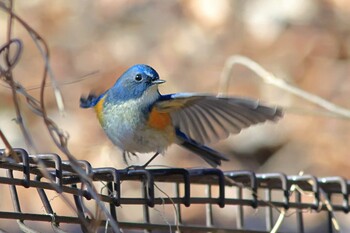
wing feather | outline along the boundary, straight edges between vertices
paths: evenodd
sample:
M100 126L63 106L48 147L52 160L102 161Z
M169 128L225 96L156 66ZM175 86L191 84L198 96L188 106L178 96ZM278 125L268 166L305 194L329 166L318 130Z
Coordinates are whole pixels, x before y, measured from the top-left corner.
M204 141L204 138L202 133L204 129L203 129L199 123L199 119L195 117L195 111L192 110L194 109L188 108L184 108L183 110L186 114L187 115L190 122L188 130L189 132L190 137L196 139L201 142Z
M206 95L178 94L163 96L163 98L154 105L158 111L168 112L171 116L173 125L188 136L200 143L207 143L216 141L228 137L230 133L239 133L242 129L252 125L267 121L274 121L282 116L282 109L275 107L269 107L261 104L257 101L243 98L231 97L233 98L223 97L218 97Z
M226 105L219 104L215 105L213 104L214 108L215 106L215 111L221 114L221 116L225 118L231 124L237 128L237 132L235 133L239 133L241 128L244 127L246 127L250 125L250 121L239 113L236 108L232 108L232 107L226 104Z
M191 106L190 110L194 118L195 123L196 121L197 128L200 133L201 137L200 141L206 141L210 140L210 138L208 134L209 131L203 122L203 115L201 115L199 111L196 108L194 104L193 106Z
M204 107L199 105L198 110L201 114L206 120L207 127L211 130L207 132L209 136L208 142L220 140L220 138L224 138L229 135L229 132L225 127L219 115L215 114L213 110L210 106L206 108L202 108Z
M210 109L211 114L216 116L217 119L219 119L220 125L220 127L229 133L237 133L239 132L241 127L238 125L237 120L236 118L232 118L232 117L226 110L221 108L217 106L215 106L203 104L202 106L205 108Z
M205 141L211 141L211 139L212 137L217 139L220 138L219 133L218 135L216 128L215 130L214 125L217 125L216 119L211 118L211 120L208 116L208 111L207 113L202 110L204 109L199 106L195 105L193 105L194 111L196 111L198 117L200 118L205 130L204 129Z

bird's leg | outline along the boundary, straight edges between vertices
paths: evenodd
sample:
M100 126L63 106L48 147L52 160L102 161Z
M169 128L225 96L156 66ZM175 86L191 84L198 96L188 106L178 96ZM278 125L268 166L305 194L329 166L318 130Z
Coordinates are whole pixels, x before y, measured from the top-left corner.
M129 158L128 152L127 151L123 151L123 160L126 165L129 166L129 164L127 160L127 155Z
M123 154L123 158L125 163L128 165L127 169L131 169L135 170L140 169L145 169L159 154L158 152L153 155L145 164L141 166L133 165L129 166L126 159L126 156L128 156L130 160L130 154L134 156L138 156L136 154L132 152L128 152L124 151Z
M145 168L159 155L159 152L156 152L151 158L151 159L146 162L142 167Z

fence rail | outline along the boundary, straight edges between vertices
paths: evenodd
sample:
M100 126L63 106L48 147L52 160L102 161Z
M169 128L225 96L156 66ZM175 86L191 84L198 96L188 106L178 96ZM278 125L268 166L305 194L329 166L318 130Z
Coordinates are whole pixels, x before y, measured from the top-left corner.
M185 169L179 168L145 169L131 168L119 170L107 167L101 168L94 168L86 161L80 160L79 164L94 182L106 182L108 190L106 194L101 193L101 201L109 205L110 212L121 228L127 229L162 230L201 231L254 232L269 232L273 227L276 219L273 214L274 209L279 211L291 209L295 210L296 223L293 232L304 232L307 221L303 219L304 209L318 213L323 212L328 213L327 229L330 233L334 228L334 212L341 212L345 214L349 212L349 181L341 177L326 177L320 178L310 175L290 176L280 173L271 173L259 174L249 171L222 171L218 169L207 168L201 169ZM14 211L0 211L0 219L16 219L23 228L26 220L35 221L54 222L56 227L61 223L81 224L81 216L86 217L88 211L84 208L83 199L92 199L88 189L81 186L81 178L74 171L69 162L63 161L57 154L47 154L29 155L24 149L14 149L22 161L18 163L5 156L5 150L0 150L0 170L6 170L6 176L0 176L0 184L9 185L13 204ZM51 190L73 196L78 216L60 216L56 214L46 194L45 190ZM37 189L42 203L47 214L25 213L21 211L21 207L24 203L19 200L17 186ZM153 224L149 216L149 209L157 205L175 205L178 213L178 224ZM212 210L214 205L224 208L231 205L236 206L236 224L228 229L212 223L216 220ZM196 204L206 204L205 222L205 226L186 224L182 220L181 209L188 208ZM255 230L245 227L245 219L244 206L265 209L265 225L264 229ZM124 222L118 221L117 210L121 205L138 205L143 207L144 222ZM143 189L142 195L138 197L123 196L121 191L125 181L139 181ZM167 198L161 197L157 194L156 189L158 183L166 183L173 184L173 194ZM206 190L206 195L197 196L193 194L193 185L203 185ZM107 223L104 219L99 222L101 228ZM306 192L308 197L306 202L302 197ZM215 188L217 195L213 196L212 188ZM44 162L45 166L39 166L38 161ZM47 173L52 178L51 183L47 178ZM82 224L82 232L88 231ZM271 195L276 191L281 195ZM331 198L336 194L337 198Z

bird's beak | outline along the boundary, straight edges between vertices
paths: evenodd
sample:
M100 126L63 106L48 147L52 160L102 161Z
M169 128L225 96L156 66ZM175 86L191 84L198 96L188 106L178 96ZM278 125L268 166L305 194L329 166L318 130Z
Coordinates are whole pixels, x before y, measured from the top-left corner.
M158 80L154 80L153 79L152 84L161 84L167 82L165 80L157 79Z

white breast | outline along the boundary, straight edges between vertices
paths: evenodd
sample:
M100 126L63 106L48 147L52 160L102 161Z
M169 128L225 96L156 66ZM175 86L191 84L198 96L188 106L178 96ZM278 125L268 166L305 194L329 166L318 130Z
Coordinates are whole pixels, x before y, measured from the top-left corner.
M159 97L159 93L151 87L150 90L145 92L142 97L134 100L129 100L124 103L118 104L105 103L105 106L103 110L104 116L104 122L103 127L106 133L113 143L124 151L142 153L157 152L161 153L165 151L167 147L171 144L174 138L173 128L170 126L164 130L158 130L147 126L147 116L142 110L142 108L154 102Z

